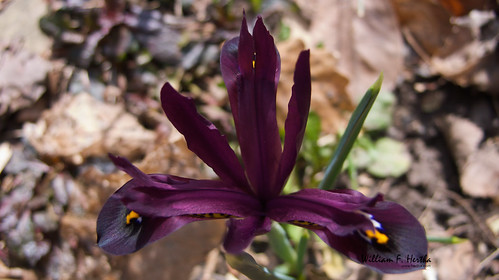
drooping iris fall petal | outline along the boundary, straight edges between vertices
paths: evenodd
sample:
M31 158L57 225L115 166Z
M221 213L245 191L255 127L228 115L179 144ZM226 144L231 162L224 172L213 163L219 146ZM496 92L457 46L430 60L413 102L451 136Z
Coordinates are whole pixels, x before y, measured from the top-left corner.
M365 200L356 204L354 208L348 209L343 208L344 202L349 200L351 195L339 193L338 199L328 199L324 197L328 191L322 191L319 193L310 193L311 189L307 189L288 195L282 195L271 200L267 204L267 215L275 221L289 223L312 229L326 229L340 235L345 235L354 232L359 229L363 230L372 229L372 224L366 216L360 210L373 200L365 197Z
M129 174L134 178L119 189L107 200L100 212L97 221L97 244L107 252L116 255L122 255L132 253L140 249L146 245L159 239L175 231L184 225L188 223L199 219L187 216L167 217L169 218L152 216L145 217L133 212L121 201L120 196L129 191L137 184L142 185L147 185L153 187L163 185L167 178L164 174L155 176L146 175L124 158L109 155L117 167Z
M327 191L312 189L307 189L289 195L277 197L269 202L267 215L276 221L290 223L310 229L329 245L353 260L385 273L402 273L424 268L428 246L424 229L414 216L397 203L384 201L381 195L370 198L364 196L359 192L353 190Z
M114 163L122 170L134 177L112 195L103 207L99 215L97 223L98 245L110 253L119 255L131 253L169 234L190 222L205 219L210 219L255 216L261 216L263 212L259 200L243 191L227 187L223 181L196 180L161 174L145 174L124 158L109 155Z
M97 244L108 253L118 255L130 254L142 248L148 244L158 240L175 231L188 223L199 220L193 217L185 216L179 216L166 218L160 217L141 217L129 219L131 211L118 199L112 196L107 201L103 207L98 217L97 224Z
M259 200L243 191L229 187L225 182L217 180L197 180L162 174L147 174L143 173L124 158L117 157L113 157L115 162L124 170L129 171L131 176L136 176L123 187L121 191L115 193L113 196L121 201L128 209L136 212L143 216L168 217L186 215L194 215L214 213L237 217L243 217L260 215L264 215L262 207Z
M374 269L384 273L404 273L425 268L428 251L428 247L425 230L413 215L408 212L405 208L394 202L382 201L373 206L364 210L368 214L372 215L372 219L379 223L382 227L371 238L364 232L358 231L352 234L344 236L337 235L333 232L322 230L314 230L319 237L332 247L356 262L366 265Z

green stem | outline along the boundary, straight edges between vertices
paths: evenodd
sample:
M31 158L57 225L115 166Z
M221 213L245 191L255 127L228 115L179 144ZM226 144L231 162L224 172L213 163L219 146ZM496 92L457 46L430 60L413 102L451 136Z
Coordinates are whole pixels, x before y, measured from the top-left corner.
M457 237L458 236L443 237L431 236L427 236L427 240L430 242L434 242L448 244L454 244L461 243L467 240L468 239Z
M270 231L267 235L269 237L269 241L270 245L273 250L278 256L280 258L285 262L291 265L292 270L293 269L297 258L296 253L293 247L290 242L286 233L282 226L278 223L274 222Z
M305 278L304 269L305 259L305 255L307 251L309 238L310 237L309 232L306 230L304 230L296 249L297 256L296 263L296 267L297 279L300 280L304 280Z

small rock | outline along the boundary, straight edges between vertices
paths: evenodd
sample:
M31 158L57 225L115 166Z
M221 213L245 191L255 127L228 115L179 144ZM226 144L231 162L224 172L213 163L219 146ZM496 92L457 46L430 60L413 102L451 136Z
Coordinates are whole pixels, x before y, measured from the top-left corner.
M53 209L52 211L35 212L32 217L35 227L40 229L44 232L49 232L57 230L58 226L58 216L54 213Z
M0 173L1 173L11 158L13 153L12 149L10 145L10 144L5 142L0 144Z
M29 52L25 50L20 46L13 44L6 45L0 44L0 58L2 62L0 65L0 116L6 113L11 113L30 106L34 104L42 95L45 91L45 87L43 83L48 72L51 66L49 62L38 55Z
M43 241L30 241L22 246L22 250L23 254L30 264L32 266L36 264L39 260L49 252L50 248L51 247L49 242Z
M468 241L462 243L444 246L433 250L429 255L431 262L427 264L437 271L438 279L455 280L459 280L472 279L475 267L477 266L476 260L472 243Z
M462 170L469 156L477 150L481 141L482 141L484 135L482 129L468 119L453 115L448 115L442 121L439 126L443 132L447 142L459 169Z
M46 54L51 47L52 41L39 29L39 21L42 16L46 14L48 5L46 1L40 0L17 0L15 1L9 1L8 6L2 11L2 15L0 18L0 40L9 41L21 39L28 51L38 54Z
M211 250L219 245L222 238L225 227L224 222L220 221L209 221L207 222L198 222L190 224L165 238L153 244L142 249L141 251L129 256L128 262L126 267L122 268L123 274L122 279L155 279L159 280L176 279L188 279L191 272L192 267L204 261L207 253Z
M67 243L63 243L62 248L56 247L53 250L51 254L46 268L48 276L52 279L74 279L74 274L76 270L76 261L74 256L70 248Z
M461 187L466 194L477 197L489 197L499 202L499 141L489 140L478 150L469 157L462 169L460 179Z

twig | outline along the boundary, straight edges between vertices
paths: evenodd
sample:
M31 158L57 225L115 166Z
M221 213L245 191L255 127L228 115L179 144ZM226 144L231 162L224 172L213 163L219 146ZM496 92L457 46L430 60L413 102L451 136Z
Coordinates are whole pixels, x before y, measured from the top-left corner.
M216 266L220 252L218 248L215 248L209 252L206 258L206 261L204 269L202 275L201 280L206 280L213 279L213 275L215 271L216 267Z
M466 201L460 196L454 192L449 190L444 190L445 194L446 194L452 199L458 203L467 213L471 218L473 221L479 228L484 236L486 241L492 246L497 248L498 246L497 242L496 242L494 234L487 225L486 226L483 222L467 201Z
M493 253L488 256L483 260L480 262L475 271L475 276L477 275L488 265L496 258L499 256L499 249L496 248L496 249Z

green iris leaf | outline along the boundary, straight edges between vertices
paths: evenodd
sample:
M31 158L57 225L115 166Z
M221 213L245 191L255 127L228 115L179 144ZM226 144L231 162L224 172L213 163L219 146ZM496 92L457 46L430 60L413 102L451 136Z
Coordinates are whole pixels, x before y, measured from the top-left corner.
M342 169L343 164L349 153L359 133L370 110L380 90L383 78L383 73L381 73L375 83L369 88L364 96L359 103L359 104L354 111L345 131L335 151L329 164L326 169L324 177L319 186L322 189L331 189L334 185L337 178Z

